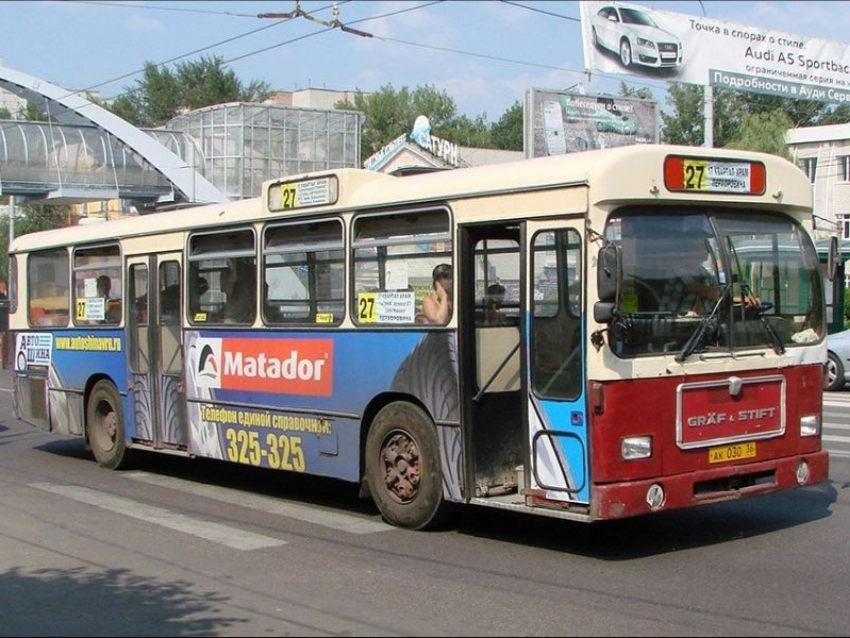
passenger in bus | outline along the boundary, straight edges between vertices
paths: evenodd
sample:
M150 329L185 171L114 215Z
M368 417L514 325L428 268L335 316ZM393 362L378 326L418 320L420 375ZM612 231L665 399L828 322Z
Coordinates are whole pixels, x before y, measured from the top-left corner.
M100 322L104 323L119 323L121 316L121 300L110 299L111 287L111 278L107 275L101 275L96 279L97 293L97 297L105 299L105 319Z
M222 277L222 290L226 296L224 316L225 323L252 323L255 316L255 270L252 263L241 260L228 259L228 267Z
M273 303L270 298L270 285L266 280L263 284L263 314L266 321L270 323L278 323L282 322L283 318L280 307Z
M680 251L678 255L678 263L668 271L663 290L660 310L669 311L676 316L703 316L711 313L717 301L720 291L717 281L717 276L713 273L712 258L707 249L706 240L700 237L691 237L680 242ZM736 286L732 304L748 311L757 311L763 306L760 298L748 291L741 290Z
M505 317L501 309L503 305L506 291L505 287L499 283L495 283L488 286L484 301L484 324L497 325L504 323Z
M109 276L105 275L102 275L97 278L96 282L97 290L97 296L101 298L109 299L109 295L111 290L111 280Z
M669 312L675 316L697 316L707 314L711 311L718 292L715 276L710 271L711 257L708 251L705 238L696 235L682 238L672 246L670 254L666 255L668 265L672 264L667 269L661 296L659 310Z
M432 284L436 294L425 296L422 301L422 313L430 324L446 324L451 316L452 282L452 265L443 263L435 267L432 273Z
M197 274L189 288L189 313L192 317L203 310L202 303L206 301L204 295L209 291L209 285L207 279Z

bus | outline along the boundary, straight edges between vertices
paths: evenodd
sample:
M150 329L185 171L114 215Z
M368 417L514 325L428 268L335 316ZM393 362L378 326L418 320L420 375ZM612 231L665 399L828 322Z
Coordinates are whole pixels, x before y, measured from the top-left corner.
M434 527L462 503L586 522L633 517L817 484L828 478L828 453L821 448L822 398L826 357L824 284L815 249L811 184L797 166L774 156L733 150L641 145L464 169L395 176L359 169L321 171L268 181L260 197L19 236L10 249L16 416L40 429L84 438L99 466L117 470L146 451L212 459L355 482L390 524L415 529ZM430 324L422 309L439 284L447 291L448 321Z

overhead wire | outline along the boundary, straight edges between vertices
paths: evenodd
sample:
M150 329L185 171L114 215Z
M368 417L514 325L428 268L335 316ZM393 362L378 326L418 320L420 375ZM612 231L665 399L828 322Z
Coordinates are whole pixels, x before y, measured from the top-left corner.
M224 61L224 64L228 64L262 53L317 35L325 33L334 30L337 26L331 26L321 30L293 39L250 52ZM446 0L433 0L429 2L388 13L346 22L346 26L394 16L425 8L430 6L444 2ZM380 37L369 34L373 37L380 39Z
M278 26L291 20L291 18L285 18L275 22L211 44L157 63L153 63L153 68L158 68L196 54L216 48L232 42ZM96 89L136 75L145 71L146 67L81 89L70 91L57 99L64 99L75 95L84 94ZM326 5L313 11L316 13L328 10L336 4L346 4L352 0L343 0L330 5ZM136 89L129 89L112 97L111 99L130 94ZM78 2L84 2L87 0L74 0ZM66 112L68 107L62 107ZM296 38L294 41L303 38Z
M148 4L140 4L125 2L111 2L91 0L59 0L69 4L82 4L109 7L118 8L129 8L160 11L165 11L200 14L215 15L220 15L236 17L257 18L256 14L245 14L226 11L217 11L201 9L193 9L178 7L167 7Z

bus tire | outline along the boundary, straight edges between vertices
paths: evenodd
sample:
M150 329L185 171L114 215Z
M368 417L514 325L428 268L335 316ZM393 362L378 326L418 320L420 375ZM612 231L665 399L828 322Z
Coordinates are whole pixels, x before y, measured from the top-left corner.
M366 476L371 495L386 521L396 526L412 529L424 529L435 526L443 520L447 505L443 499L442 486L442 475L436 429L432 421L422 409L411 403L399 401L387 405L378 412L369 430L366 441Z
M113 384L106 380L100 380L94 386L89 396L86 412L86 433L88 442L97 463L106 469L117 470L127 465L129 455L126 446L122 406L119 393Z

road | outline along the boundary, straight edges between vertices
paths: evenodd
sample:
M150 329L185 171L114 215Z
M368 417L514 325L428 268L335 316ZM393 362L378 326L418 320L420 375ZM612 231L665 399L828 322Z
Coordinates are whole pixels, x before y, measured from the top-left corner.
M0 635L142 635L151 636L248 635L662 635L777 636L846 635L850 622L850 435L850 392L828 396L826 443L836 447L828 484L755 499L592 526L477 508L463 508L445 530L415 533L385 526L371 503L357 498L356 489L343 483L168 456L146 456L135 471L108 472L97 467L80 441L39 432L12 418L9 372L1 372L0 389Z
M844 390L825 393L823 405L824 413L824 420L823 443L825 448L829 450L832 459L842 458L850 460L850 391Z

